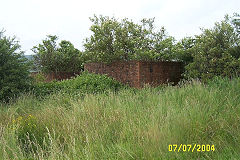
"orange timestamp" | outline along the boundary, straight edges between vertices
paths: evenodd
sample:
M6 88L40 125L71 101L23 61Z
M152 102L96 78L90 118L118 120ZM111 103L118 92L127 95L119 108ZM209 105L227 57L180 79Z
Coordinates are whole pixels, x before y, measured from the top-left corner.
M214 145L206 144L207 145L203 144L202 145L198 144L179 144L181 145L173 144L169 144L168 149L169 152L181 152L179 151L187 152L195 152L193 151L200 152L206 152L215 151L215 147Z

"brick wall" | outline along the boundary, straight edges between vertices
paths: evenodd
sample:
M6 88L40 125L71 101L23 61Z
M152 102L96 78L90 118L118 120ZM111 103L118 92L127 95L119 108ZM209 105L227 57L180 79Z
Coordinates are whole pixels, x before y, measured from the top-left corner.
M140 78L139 76L140 82L140 86L142 86L145 84L149 84L153 86L157 86L157 85L169 82L174 82L172 83L176 84L180 81L182 72L183 72L183 66L181 62L139 62L139 68Z
M153 86L156 86L163 83L170 82L174 82L175 85L181 78L181 73L183 72L183 68L182 63L178 62L157 62L135 61L130 61L128 62L115 62L110 64L96 63L89 63L84 65L84 70L88 70L90 72L100 74L106 74L125 84L129 84L130 86L139 88L144 86L144 84L149 84Z
M138 78L138 68L137 63L136 61L133 61L129 62L115 62L110 64L98 63L89 63L84 65L84 70L86 70L92 73L101 74L106 74L123 83L128 84L131 86L138 86L139 83Z

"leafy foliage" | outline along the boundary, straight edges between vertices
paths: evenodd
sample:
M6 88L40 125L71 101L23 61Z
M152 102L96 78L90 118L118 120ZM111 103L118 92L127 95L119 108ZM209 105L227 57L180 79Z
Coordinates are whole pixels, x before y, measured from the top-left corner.
M112 91L116 91L125 86L112 78L109 77L105 75L101 75L89 73L87 72L83 72L83 73L75 78L67 80L59 81L54 81L46 83L46 82L39 83L35 84L34 88L33 89L34 94L38 96L43 96L62 91L61 92L73 94L77 93L84 94L89 93L93 94L98 93L102 93L110 90Z
M40 72L35 75L33 75L33 79L34 83L45 82L46 80L46 76L42 73Z
M193 62L193 55L192 57L193 48L195 44L195 39L192 37L186 37L182 39L174 46L175 48L176 56L176 60L183 62L184 66L188 65L188 64Z
M0 101L8 101L12 98L18 95L25 90L28 89L31 83L31 79L29 76L29 63L27 63L27 59L23 56L23 52L21 51L20 50L20 46L17 41L13 38L8 37L4 36L3 32L0 32Z
M240 14L236 13L234 13L234 16L232 18L231 23L234 25L235 29L239 34L240 32Z
M33 91L34 95L39 96L37 97L41 96L44 96L54 93L61 91L63 89L63 85L60 85L60 82L56 81L53 81L49 82L40 82L33 85Z
M37 45L39 46L34 46L32 50L32 51L37 54L34 56L35 63L38 69L44 72L77 72L81 71L83 67L82 64L83 63L82 58L82 54L78 49L74 48L73 44L71 42L64 40L61 41L58 46L56 40L57 42L58 37L49 35L46 39L42 41L42 44Z
M95 62L106 62L106 63L118 60L126 61L129 60L168 60L173 59L174 55L174 37L167 36L165 28L162 27L158 32L154 31L154 19L143 19L140 24L137 24L132 21L125 18L120 21L114 18L105 17L101 16L99 17L95 16L89 19L93 22L93 24L90 29L94 33L91 37L86 39L86 41L84 45L85 49L85 53L88 61Z
M220 22L215 23L214 28L210 29L202 29L202 34L195 37L194 45L191 49L192 52L193 62L188 64L185 68L186 70L185 76L193 78L199 78L203 80L211 79L216 76L230 77L240 75L240 37L238 32L236 26L231 23L230 19L227 15L224 20Z

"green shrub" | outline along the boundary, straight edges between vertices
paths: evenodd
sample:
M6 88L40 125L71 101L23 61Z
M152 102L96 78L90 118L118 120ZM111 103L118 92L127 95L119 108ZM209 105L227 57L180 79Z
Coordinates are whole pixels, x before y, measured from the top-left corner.
M95 16L89 20L93 23L90 29L93 33L91 37L87 38L84 44L85 51L84 53L86 61L93 62L100 62L109 63L114 61L143 60L149 60L153 61L164 60L171 60L175 59L174 38L168 35L164 27L157 31L154 25L154 19L142 19L140 23L136 23L126 18L121 20L119 20L113 17L112 18L105 16Z
M185 71L185 76L189 78L198 78L204 81L214 78L216 76L227 77L240 76L240 39L239 32L237 32L235 27L227 16L223 21L216 23L212 29L202 29L202 34L196 36L194 41L194 45L191 49L192 54L193 58L193 62L189 63L185 68L186 72Z
M50 82L40 82L33 85L33 90L32 90L35 96L36 95L38 97L40 97L45 96L50 94L55 93L62 90L63 89L63 85L58 82L54 81Z
M82 70L83 68L83 61L82 52L75 48L73 44L70 41L62 40L58 45L57 42L58 37L56 36L48 35L46 39L41 42L43 43L33 47L32 50L35 53L34 58L35 67L39 70L49 73L50 72L55 72L53 73L62 72L78 72Z
M27 63L27 59L23 56L23 52L19 51L20 47L19 43L14 39L16 38L10 38L3 35L3 32L0 31L0 101L8 101L13 98L17 96L22 92L29 88L29 87L31 83L31 79L29 75L29 69L30 65L31 64Z
M66 90L69 88L74 91L79 91L85 93L102 93L110 90L112 91L116 91L123 87L123 85L119 82L110 77L103 75L94 74L86 72L83 72L82 74L74 79L68 80L62 82L63 86L67 87Z
M89 93L91 94L102 93L110 91L117 91L122 88L127 87L112 78L105 75L101 75L85 72L82 73L82 74L73 79L66 80L60 81L54 81L46 83L38 83L34 85L33 90L34 94L37 96L45 96L53 93L60 92L60 91L65 93L74 94L78 93L83 94Z
M46 81L46 76L42 73L37 73L37 74L33 76L33 77L35 83L44 82Z

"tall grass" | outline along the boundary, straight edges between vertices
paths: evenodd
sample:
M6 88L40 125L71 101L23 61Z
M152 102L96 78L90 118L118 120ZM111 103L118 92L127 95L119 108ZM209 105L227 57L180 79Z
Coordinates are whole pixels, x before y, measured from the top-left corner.
M0 159L24 159L28 158L39 159L134 159L230 159L239 159L240 153L240 77L232 80L224 79L216 79L204 85L197 81L185 83L180 86L160 88L147 88L140 90L132 90L128 89L122 90L117 93L88 94L84 98L81 96L72 98L70 94L53 94L43 100L37 99L30 95L21 97L18 101L7 106L1 103L0 120ZM24 123L13 123L18 117L22 117L31 115L36 119L36 123L40 128L45 127L44 135L49 146L47 150L39 144L34 144L36 152L25 153L18 141L19 128L23 127ZM187 151L168 152L168 144L207 144L214 145L216 150L208 152ZM30 132L36 133L31 130L26 130Z

